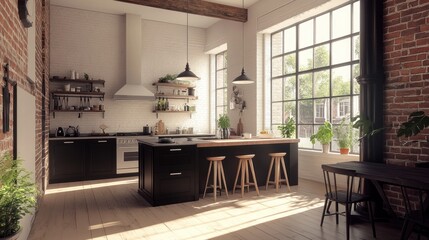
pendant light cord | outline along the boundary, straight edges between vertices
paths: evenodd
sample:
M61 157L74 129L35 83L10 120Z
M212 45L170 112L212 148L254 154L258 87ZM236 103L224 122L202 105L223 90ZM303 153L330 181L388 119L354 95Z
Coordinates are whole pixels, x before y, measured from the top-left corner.
M242 62L243 66L242 66L244 70L244 61L245 57L244 56L244 20L242 23ZM242 7L244 10L244 0L242 0Z
M187 63L189 63L189 15L188 17L189 13L189 0L187 0Z

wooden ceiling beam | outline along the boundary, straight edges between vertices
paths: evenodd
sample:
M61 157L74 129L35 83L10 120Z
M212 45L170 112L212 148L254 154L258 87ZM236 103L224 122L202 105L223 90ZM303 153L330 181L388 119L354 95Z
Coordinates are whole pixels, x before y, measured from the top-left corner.
M229 20L243 22L247 22L247 9L239 8L221 4L215 3L199 0L189 0L189 10L187 0L116 0L116 1L134 4L151 7L164 9L176 11L193 14L206 16Z

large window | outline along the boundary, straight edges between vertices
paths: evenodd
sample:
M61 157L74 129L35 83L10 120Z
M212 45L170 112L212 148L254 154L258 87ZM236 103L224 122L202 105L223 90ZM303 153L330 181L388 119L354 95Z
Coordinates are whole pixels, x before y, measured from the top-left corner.
M298 23L276 32L271 35L271 123L272 130L277 130L277 126L285 122L288 117L293 117L297 124L297 137L301 140L298 147L309 149L321 149L320 144L313 145L309 140L311 135L327 120L334 124L338 124L342 118L349 118L357 114L359 110L359 85L355 79L359 73L359 2L355 1ZM332 143L331 150L338 151L337 145ZM356 146L351 152L358 152Z
M227 95L227 51L225 51L215 55L216 62L215 65L216 74L215 89L216 94L215 105L215 111L216 121L218 118L220 113L221 114L226 114L227 112L227 102L228 104Z

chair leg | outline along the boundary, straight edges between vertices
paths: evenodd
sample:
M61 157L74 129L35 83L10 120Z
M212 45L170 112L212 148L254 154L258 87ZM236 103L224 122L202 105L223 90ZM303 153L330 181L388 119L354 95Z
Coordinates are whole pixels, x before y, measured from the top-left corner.
M375 228L374 217L372 209L372 205L370 201L367 202L369 217L372 225L373 237L376 238L376 232ZM356 207L356 204L355 205Z
M320 226L324 225L323 224L326 211L327 210L328 198L325 198L325 202L323 210L322 215ZM329 204L330 206L330 201Z
M269 168L269 170L266 182L266 191L268 188L270 177L271 174L274 161L274 159L272 156Z
M240 160L238 165L237 170L236 177L234 183L232 194L234 194L236 187L240 171L242 164L242 160Z
M336 216L336 224L340 223L339 222L339 209L338 204L339 203L335 202L335 206Z
M283 156L281 159L281 162L284 173L286 182L289 192L291 192L290 185L288 180L288 176L284 160Z
M350 238L350 212L351 210L349 204L345 204L346 216L346 239L349 240ZM338 214L337 212L337 216L338 218Z
M224 171L222 162L219 163L222 179L224 184L225 192L228 199L228 191L226 183Z
M209 164L209 168L208 170L206 182L204 191L203 198L205 198L205 196L207 188L210 175L211 172L212 162L211 160Z
M401 238L401 240L405 240L407 239L406 235L408 227L409 221L406 217L405 219L402 227L401 234L400 240Z
M252 174L253 180L258 197L259 195L259 191L256 177L255 173L252 159L249 159L251 172Z

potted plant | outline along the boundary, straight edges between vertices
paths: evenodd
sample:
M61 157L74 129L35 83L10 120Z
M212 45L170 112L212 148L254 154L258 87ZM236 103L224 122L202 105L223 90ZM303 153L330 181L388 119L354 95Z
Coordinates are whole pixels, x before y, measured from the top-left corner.
M339 148L340 148L340 153L343 154L348 154L351 147L352 147L354 140L354 134L353 123L346 120L346 118L343 118L340 123L340 124L334 127L333 130L335 136L336 136Z
M230 125L230 121L229 117L225 114L220 114L219 117L218 121L218 125L221 137L221 139L227 139L229 138L230 130L229 131Z
M325 125L320 126L316 134L315 134L310 137L310 142L311 140L312 144L315 144L316 140L322 144L322 147L323 153L328 153L329 151L329 145L332 140L334 134L333 133L332 125L329 121L325 121L324 124Z
M158 81L160 83L168 83L173 81L176 80L177 76L178 75L167 74L163 77L160 77Z
M0 158L0 239L17 239L21 230L20 225L20 220L25 214L29 213L35 207L37 194L38 192L36 186L30 178L30 173L23 168L21 160L14 160L8 152Z
M295 134L295 130L296 128L294 119L291 117L289 117L287 121L283 124L279 126L278 127L278 131L279 129L283 138L293 138L291 137Z

